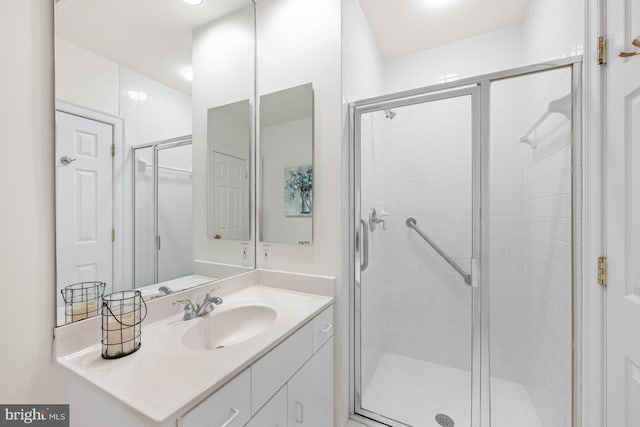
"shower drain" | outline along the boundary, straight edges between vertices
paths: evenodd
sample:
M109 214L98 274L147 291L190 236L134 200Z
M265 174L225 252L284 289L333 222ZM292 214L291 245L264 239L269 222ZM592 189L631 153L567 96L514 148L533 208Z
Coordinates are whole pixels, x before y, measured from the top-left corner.
M441 426L444 427L454 427L454 421L448 416L444 414L437 414L435 417L436 422Z

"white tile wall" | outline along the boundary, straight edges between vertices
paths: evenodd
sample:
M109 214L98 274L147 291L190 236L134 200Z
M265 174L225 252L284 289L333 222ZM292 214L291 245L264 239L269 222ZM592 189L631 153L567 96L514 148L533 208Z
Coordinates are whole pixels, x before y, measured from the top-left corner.
M529 241L527 255L529 259L527 283L524 294L524 316L525 334L523 379L543 426L560 427L569 425L571 413L571 288L572 282L571 253L571 125L569 119L556 113L544 123L534 135L538 148L528 155L529 173L526 204ZM525 93L529 102L525 105L526 122L530 123L546 110L548 102L566 95L571 88L570 71L564 70L526 78Z
M468 272L471 252L471 97L456 98L394 109L397 114L393 120L386 119L381 111L377 113L384 121L384 157L380 160L384 165L384 209L389 212L387 231L375 231L383 236L384 260L386 265L385 280L387 287L387 327L385 331L386 348L390 352L457 368L470 369L471 339L471 293L464 280L411 229L406 226L407 217L415 217L420 228Z

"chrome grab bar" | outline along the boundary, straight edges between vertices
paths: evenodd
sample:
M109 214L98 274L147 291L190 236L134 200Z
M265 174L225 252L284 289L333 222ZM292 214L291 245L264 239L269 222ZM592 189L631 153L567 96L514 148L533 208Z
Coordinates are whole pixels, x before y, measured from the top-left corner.
M362 261L361 260L360 270L363 271L367 269L368 265L369 252L368 243L368 234L369 230L367 222L361 218L360 222L362 226L360 232L361 257Z
M466 273L454 260L450 257L434 242L417 226L417 222L415 218L409 217L406 221L406 225L416 231L437 253L454 269L462 276L466 284L470 286L472 285L472 279L471 275Z

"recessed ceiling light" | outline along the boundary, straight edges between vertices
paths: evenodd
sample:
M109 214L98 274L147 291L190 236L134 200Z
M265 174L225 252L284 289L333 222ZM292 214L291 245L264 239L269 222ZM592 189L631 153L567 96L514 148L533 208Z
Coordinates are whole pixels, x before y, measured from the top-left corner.
M459 2L461 0L421 0L421 3L426 7L432 9L442 9L453 5Z
M193 6L197 6L202 4L203 2L203 0L182 0L184 3Z

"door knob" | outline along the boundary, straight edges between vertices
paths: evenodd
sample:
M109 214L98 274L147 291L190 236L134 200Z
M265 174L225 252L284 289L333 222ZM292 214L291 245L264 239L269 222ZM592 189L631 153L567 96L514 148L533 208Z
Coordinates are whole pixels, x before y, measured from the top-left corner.
M630 52L620 52L619 55L621 57L630 57L640 55L640 50L636 50L638 51ZM638 38L637 38L632 41L632 45L640 48L640 39Z
M77 160L76 158L71 158L67 156L63 156L60 158L60 162L64 165L68 165Z

